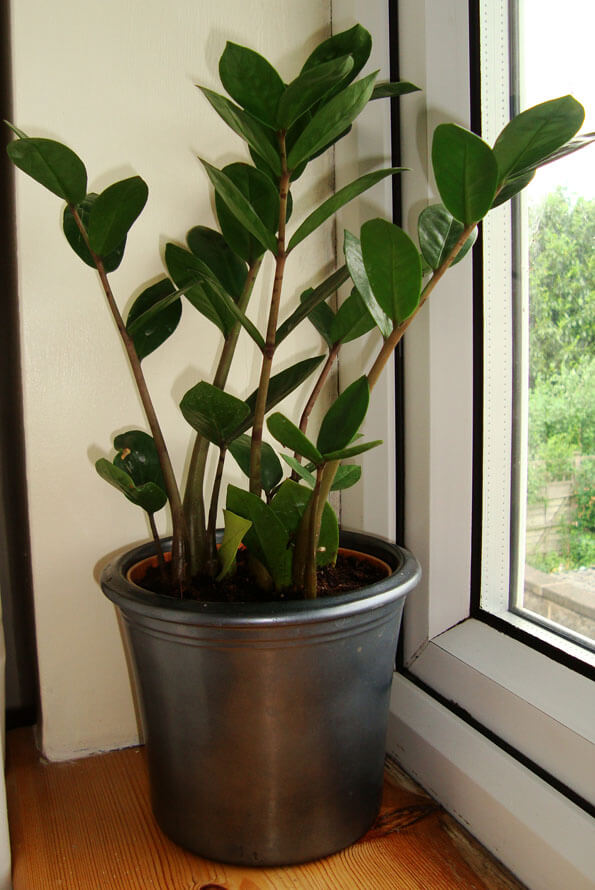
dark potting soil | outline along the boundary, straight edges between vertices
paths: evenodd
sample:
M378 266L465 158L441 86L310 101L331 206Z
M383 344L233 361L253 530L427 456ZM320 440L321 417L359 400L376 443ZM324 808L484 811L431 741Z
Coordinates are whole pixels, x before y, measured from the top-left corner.
M237 559L237 571L217 584L207 579L203 579L185 594L185 598L206 602L221 602L240 603L279 600L298 600L304 597L290 589L277 594L260 592L248 571L247 560L244 553L240 552ZM387 572L376 562L350 554L339 552L336 564L317 569L318 598L338 595L369 585L385 577ZM157 567L150 566L143 579L137 583L155 593L173 596L171 588L165 584Z

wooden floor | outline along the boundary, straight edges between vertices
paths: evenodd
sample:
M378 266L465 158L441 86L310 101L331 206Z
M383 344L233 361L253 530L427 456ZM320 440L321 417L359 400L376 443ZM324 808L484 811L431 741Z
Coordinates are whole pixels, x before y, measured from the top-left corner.
M232 867L204 860L177 847L160 832L150 811L144 749L131 748L68 763L46 764L35 751L30 730L16 730L7 734L7 791L13 859L14 890L303 890L465 890L520 890L521 885L494 861L461 827L393 765L388 764L382 811L373 829L357 843L341 853L316 863L282 869L256 869Z

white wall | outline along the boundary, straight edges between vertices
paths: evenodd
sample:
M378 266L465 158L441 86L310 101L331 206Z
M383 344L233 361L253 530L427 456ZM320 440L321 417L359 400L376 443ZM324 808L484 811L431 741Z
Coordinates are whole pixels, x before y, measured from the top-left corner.
M23 175L17 173L17 221L27 463L36 619L43 716L42 741L46 757L59 759L136 742L137 728L124 652L114 609L99 591L96 578L108 555L148 537L144 517L96 476L92 462L109 450L113 434L131 427L146 428L124 357L94 273L71 252L60 231L61 202ZM248 44L269 57L286 79L293 77L305 52L330 33L330 0L308 0L281 4L275 0L194 0L128 0L58 0L43 5L36 0L12 0L14 118L19 127L33 135L44 135L68 143L86 162L93 190L99 191L111 181L137 172L150 184L149 204L129 235L126 258L111 280L121 307L126 308L141 285L162 272L158 251L167 239L181 240L193 224L213 224L211 192L195 155L199 153L219 167L244 155L243 143L222 124L193 84L197 81L219 90L217 63L226 39ZM178 472L183 472L191 436L176 406L186 389L208 374L218 343L216 331L187 305L180 330L144 364ZM316 281L316 272L331 269L334 258L322 236L289 267L288 295ZM330 181L329 158L318 160L296 190L296 221L314 196L322 196ZM244 337L230 386L241 397L253 387L258 367ZM303 329L303 355L319 341ZM252 314L262 328L263 312Z

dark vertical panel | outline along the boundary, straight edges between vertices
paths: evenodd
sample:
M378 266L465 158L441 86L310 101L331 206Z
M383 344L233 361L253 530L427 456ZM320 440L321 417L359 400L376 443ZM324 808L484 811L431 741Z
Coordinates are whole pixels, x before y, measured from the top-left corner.
M38 691L26 491L19 341L19 320L17 294L14 191L12 170L6 155L5 146L10 137L7 126L1 124L3 133L0 166L0 280L2 284L2 322L0 326L0 582L7 655L6 682L7 727L30 724L36 720ZM9 3L0 4L0 102L3 116L11 120L11 84Z

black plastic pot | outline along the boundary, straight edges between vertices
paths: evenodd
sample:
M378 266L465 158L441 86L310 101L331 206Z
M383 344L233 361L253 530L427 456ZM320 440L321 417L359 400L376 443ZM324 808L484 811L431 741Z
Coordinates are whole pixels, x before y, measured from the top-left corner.
M367 535L343 532L340 545L379 557L394 569L389 577L352 593L311 602L279 602L237 605L180 601L150 593L126 579L129 568L152 553L152 544L137 548L107 567L102 576L102 590L120 609L129 634L144 719L154 813L163 831L177 843L203 856L229 863L258 866L289 865L324 857L355 842L372 825L380 807L390 688L398 633L405 595L419 582L419 563L406 551Z

